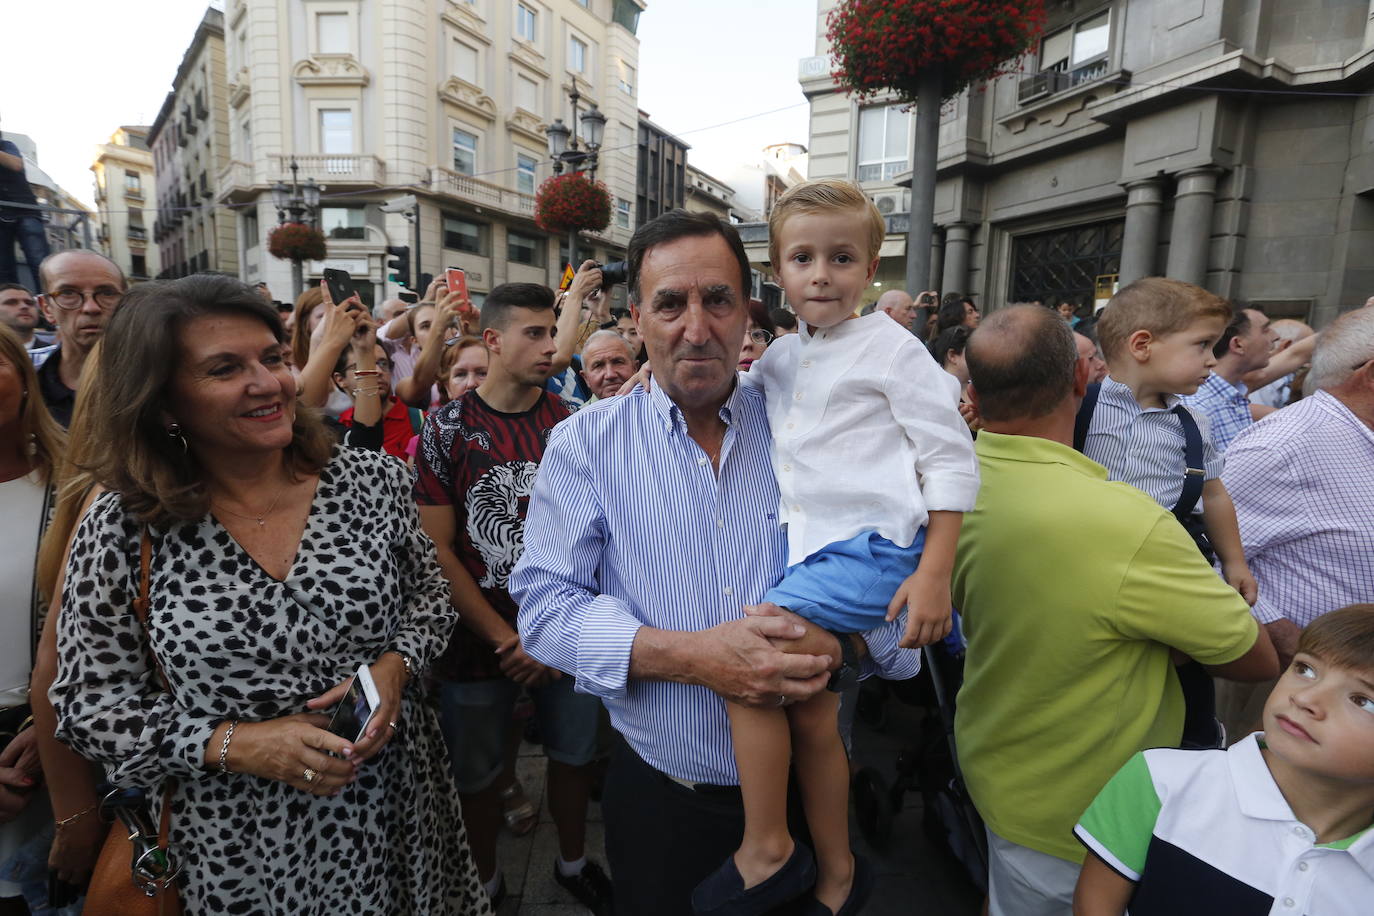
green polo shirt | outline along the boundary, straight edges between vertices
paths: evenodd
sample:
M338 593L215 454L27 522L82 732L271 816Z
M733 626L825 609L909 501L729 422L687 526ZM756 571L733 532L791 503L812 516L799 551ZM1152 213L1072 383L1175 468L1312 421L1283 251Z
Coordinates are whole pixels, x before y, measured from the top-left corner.
M971 796L988 826L1004 839L1071 861L1082 861L1084 851L1072 834L1075 823L1104 784L1133 754L1146 748L1177 745L1182 734L1183 702L1168 650L1172 645L1205 665L1224 664L1245 655L1257 638L1257 626L1244 600L1211 569L1175 518L1141 491L1121 482L1108 482L1106 469L1065 445L1039 438L983 432L975 443L983 479L975 510L965 514L954 570L952 599L962 615L968 650L956 721L957 754Z

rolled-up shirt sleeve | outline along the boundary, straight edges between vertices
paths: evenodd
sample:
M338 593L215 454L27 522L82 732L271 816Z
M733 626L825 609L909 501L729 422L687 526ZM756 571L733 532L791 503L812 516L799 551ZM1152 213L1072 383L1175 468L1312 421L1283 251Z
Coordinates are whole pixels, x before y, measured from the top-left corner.
M586 455L563 423L552 432L534 485L526 521L524 551L509 580L510 593L519 606L518 629L524 650L539 661L575 677L577 690L606 698L625 696L632 646L642 623L625 602L599 592L599 576L606 540L605 518L588 473Z
M904 680L914 677L920 671L921 655L919 650L901 648L898 643L905 630L907 615L904 610L897 618L877 628L864 632L862 636L868 648L868 656L861 664L861 677L880 676L888 680Z
M971 512L975 504L979 485L979 471L970 433L955 403L950 401L943 371L919 342L912 338L911 344L900 346L886 374L882 387L892 415L917 449L917 468L921 482L921 495L927 511Z

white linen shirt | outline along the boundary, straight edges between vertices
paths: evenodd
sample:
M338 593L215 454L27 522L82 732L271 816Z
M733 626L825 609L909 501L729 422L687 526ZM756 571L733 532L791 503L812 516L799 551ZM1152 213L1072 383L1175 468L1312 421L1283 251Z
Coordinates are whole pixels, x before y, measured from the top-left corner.
M771 457L780 492L779 522L787 527L789 567L827 546L872 530L901 547L910 546L931 511L965 512L974 509L980 475L968 428L957 409L956 380L937 365L922 343L881 311L814 331L801 321L798 334L781 336L752 366L744 382L764 389L773 443Z

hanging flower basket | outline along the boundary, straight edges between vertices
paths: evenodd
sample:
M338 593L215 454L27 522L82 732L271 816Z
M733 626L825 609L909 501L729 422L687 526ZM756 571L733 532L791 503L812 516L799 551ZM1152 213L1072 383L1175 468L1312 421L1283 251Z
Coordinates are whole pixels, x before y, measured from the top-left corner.
M275 228L270 232L267 241L269 253L278 259L300 261L323 260L326 255L326 237L320 229L301 223L286 223Z
M949 98L970 84L1018 70L1021 56L1037 41L1046 21L1044 0L857 0L847 0L828 14L827 23L836 81L861 100L890 89L908 103L915 101L920 77L932 67L941 74L941 98Z
M610 196L606 184L591 181L582 173L577 172L551 177L542 183L536 195L535 217L537 226L546 231L556 233L586 230L601 231L609 225L611 214Z

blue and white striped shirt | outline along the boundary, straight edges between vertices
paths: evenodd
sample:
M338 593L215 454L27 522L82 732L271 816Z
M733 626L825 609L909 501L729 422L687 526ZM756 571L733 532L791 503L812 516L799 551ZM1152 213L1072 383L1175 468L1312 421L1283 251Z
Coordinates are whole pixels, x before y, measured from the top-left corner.
M705 452L689 437L681 412L657 384L591 404L553 429L534 487L525 528L525 552L510 577L510 592L520 606L518 627L525 650L537 660L577 677L577 689L603 698L615 727L645 761L666 774L691 782L733 785L738 782L724 701L706 688L667 681L629 680L629 661L639 627L695 632L743 616L742 606L758 603L785 571L787 540L777 518L779 492L770 464L770 438L762 391L738 385L719 413L726 426L718 479ZM864 635L873 661L886 677L901 679L916 674L920 653L898 648L904 616Z
M1214 371L1194 395L1182 397L1182 401L1191 409L1205 413L1210 423L1213 443L1218 451L1224 452L1235 438L1253 423L1247 388L1243 382L1233 385Z
M1099 396L1084 443L1083 454L1107 468L1110 480L1126 482L1145 492L1164 508L1172 510L1181 495L1186 469L1182 423L1172 411L1180 399L1172 395L1165 396L1166 407L1160 408L1141 408L1128 386L1109 377L1101 383ZM1186 408L1193 416L1203 437L1205 481L1221 476L1223 462L1212 442L1208 417L1196 408Z

